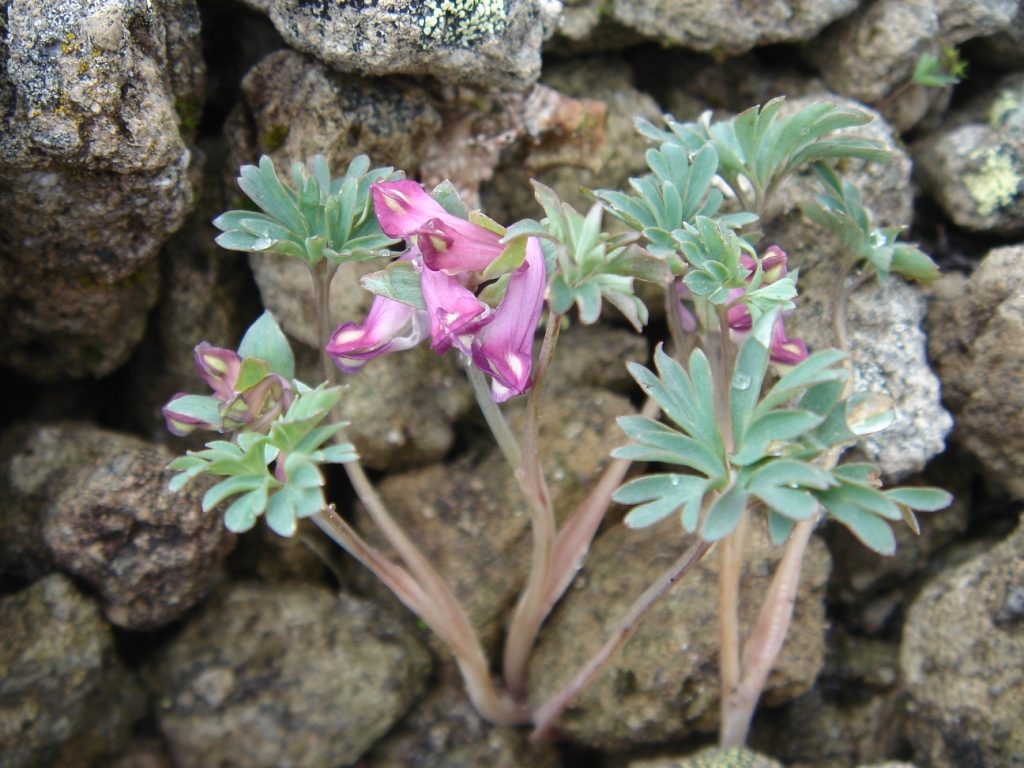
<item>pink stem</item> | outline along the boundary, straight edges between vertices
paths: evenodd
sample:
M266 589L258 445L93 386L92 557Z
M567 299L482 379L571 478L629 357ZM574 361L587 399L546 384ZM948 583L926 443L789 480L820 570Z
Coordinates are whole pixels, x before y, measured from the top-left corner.
M768 676L780 653L792 618L800 578L803 559L817 520L817 516L796 525L791 535L782 560L778 567L754 628L745 644L742 663L743 678L723 705L723 717L720 734L720 745L724 747L739 747L745 744L755 708L766 684Z
M552 737L552 724L570 703L606 668L617 652L630 638L647 612L668 592L675 583L698 563L711 547L713 543L698 539L634 602L602 648L586 664L569 683L553 697L543 704L534 717L535 728L530 737L535 743Z

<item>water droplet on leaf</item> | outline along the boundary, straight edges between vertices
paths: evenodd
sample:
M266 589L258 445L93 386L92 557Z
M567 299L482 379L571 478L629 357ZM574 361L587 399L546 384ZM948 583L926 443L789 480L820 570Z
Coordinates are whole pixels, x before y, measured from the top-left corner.
M739 390L745 390L750 387L752 380L751 376L742 372L736 372L732 379L732 388Z

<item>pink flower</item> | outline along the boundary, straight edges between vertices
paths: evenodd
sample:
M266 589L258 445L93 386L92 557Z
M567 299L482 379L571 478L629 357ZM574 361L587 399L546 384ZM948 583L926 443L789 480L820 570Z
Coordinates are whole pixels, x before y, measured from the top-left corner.
M805 344L800 340L791 340L786 336L781 315L774 328L770 360L778 365L789 366L795 365L808 357L808 351ZM764 274L764 284L771 284L788 275L787 255L781 248L773 245L766 250L761 260L761 267ZM727 310L729 326L733 340L739 345L752 327L752 318L747 307L742 304L736 304ZM742 254L740 258L741 265L752 272L757 269L757 264L753 258L747 254ZM745 294L745 288L729 289L729 301L733 301ZM752 274L747 279L752 279Z
M480 281L479 273L505 250L499 234L448 213L414 181L397 181L374 184L371 188L377 217L384 232L392 237L402 237L412 245L405 257L418 270L425 311L378 296L363 324L347 323L337 329L326 349L341 370L353 373L373 356L412 347L429 333L432 347L439 355L453 347L472 359L478 368L492 377L492 398L498 403L529 389L532 364L532 342L543 306L547 278L541 245L534 237L528 240L524 262L509 278L503 298L496 311L479 299L473 290Z
M531 385L532 351L533 338L543 308L546 277L543 254L537 238L530 238L527 244L525 261L522 266L511 275L506 291L493 320L476 338L473 345L473 361L478 368L492 377L492 399L496 402L503 402L514 395L522 394Z
M431 348L441 355L454 345L465 354L471 354L472 336L494 319L494 311L481 301L455 277L440 271L434 271L424 266L421 270L421 287L430 323Z
M177 393L162 409L168 429L173 435L184 436L199 428L224 432L244 426L253 431L259 431L290 406L294 396L291 383L278 374L270 373L268 363L251 359L245 362L235 351L216 347L202 341L195 349L195 363L199 376L213 389L213 396L200 396ZM259 378L244 390L237 390L239 376L244 365L253 365Z
M390 237L401 237L416 245L423 255L425 266L435 271L440 270L450 274L483 270L502 252L501 235L449 213L426 192L416 181L401 180L374 184L371 188L376 215L383 231Z
M363 324L348 322L336 329L326 347L327 352L340 370L346 373L355 373L370 359L384 353L408 349L419 343L427 334L428 320L426 312L382 296L376 296Z

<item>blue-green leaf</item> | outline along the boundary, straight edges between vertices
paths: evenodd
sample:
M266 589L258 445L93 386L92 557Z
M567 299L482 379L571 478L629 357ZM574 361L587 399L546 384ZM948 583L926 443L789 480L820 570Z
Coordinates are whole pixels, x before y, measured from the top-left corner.
M773 544L778 545L785 543L793 529L795 525L795 521L787 517L780 515L770 509L767 511L768 529L770 538Z
M722 539L734 530L747 506L748 495L739 483L732 486L716 499L709 509L700 528L700 534L706 541L716 541Z
M294 356L286 338L269 311L265 311L250 327L243 338L237 353L243 358L252 357L268 362L273 372L288 380L294 378Z
M657 522L680 508L696 496L702 496L706 483L705 479L694 476L674 474L661 474L642 477L629 482L618 489L612 497L614 501L625 504L638 504L649 502L633 508L625 519L626 525L632 528L642 528Z
M240 497L228 507L225 513L225 526L234 533L242 533L252 528L258 516L262 514L267 504L267 493L266 488L262 486Z
M247 475L228 477L205 492L202 502L202 509L206 513L229 496L263 487L265 483L265 479L259 476Z
M946 491L937 488L915 487L904 487L887 490L883 495L891 501L914 510L927 512L936 511L947 507L953 502L953 496Z

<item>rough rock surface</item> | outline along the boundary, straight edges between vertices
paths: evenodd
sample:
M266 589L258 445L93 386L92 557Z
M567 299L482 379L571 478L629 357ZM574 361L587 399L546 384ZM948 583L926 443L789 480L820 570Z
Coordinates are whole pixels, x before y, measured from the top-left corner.
M927 364L925 335L920 327L927 307L919 292L896 276L883 283L872 281L854 292L848 306L848 332L855 377L855 391L869 391L886 395L894 401L897 416L893 426L858 443L859 453L877 464L888 479L894 480L921 470L927 461L945 448L945 439L953 421L941 405L939 381ZM836 237L806 220L797 208L818 193L818 187L808 175L788 179L771 205L778 217L768 223L764 244L777 243L787 250L792 265L801 269L797 312L787 319L787 334L804 339L811 351L834 346L832 323L836 275L829 262L836 263L842 254ZM912 195L909 158L900 148L892 129L875 111L867 110L875 119L865 126L846 130L852 134L880 140L894 153L894 161L886 166L853 160L844 171L844 176L860 190L865 207L872 212L873 227L906 226L911 220ZM794 110L813 99L794 100L787 108ZM837 103L864 108L845 99L828 99Z
M239 164L255 162L262 153L272 156L282 176L296 161L307 162L315 153L324 155L334 175L341 175L352 158L361 153L368 154L374 166L389 165L403 169L417 168L427 145L441 128L441 120L423 88L404 78L369 78L333 71L316 60L289 50L278 50L261 60L242 80L242 103L226 127L235 172Z
M584 59L552 64L544 73L543 83L569 96L599 99L608 104L604 127L605 141L598 154L597 170L579 167L555 167L537 174L513 162L502 168L485 201L485 210L504 210L502 219L512 221L527 217L543 216L542 210L535 201L529 179L535 178L554 189L562 200L585 212L593 204L580 193L580 187L595 188L620 188L626 185L630 176L642 174L646 169L645 158L648 142L634 129L634 119L639 116L657 122L662 113L654 99L636 88L629 69L622 60L591 57Z
M906 720L902 698L896 691L899 668L899 646L894 643L853 638L834 634L829 639L829 649L826 665L815 688L783 707L770 711L762 711L756 719L750 741L754 748L777 757L789 768L848 768L903 753L903 728Z
M389 477L380 485L380 492L398 522L410 535L462 603L471 622L488 646L497 640L500 620L525 580L528 558L529 514L508 464L498 452L490 451L482 456L469 454L453 465L437 465ZM542 411L540 450L554 505L563 518L581 502L608 462L611 450L625 441L614 417L635 412L624 397L604 391L580 387L564 394L548 393ZM375 529L365 536L377 546L379 537ZM360 526L367 530L372 524L363 519Z
M0 760L5 768L88 768L102 757L116 751L127 741L135 721L144 714L144 694L135 681L114 657L114 637L94 604L81 594L66 577L55 574L20 592L0 599L0 734Z
M999 67L1007 69L1020 69L1024 64L1024 7L1019 7L1014 17L1006 29L991 35L972 41L969 48L969 59L973 61L978 60Z
M632 394L636 385L627 368L627 364L632 362L647 364L650 358L648 339L629 328L616 328L600 323L588 327L576 324L560 331L557 351L549 369L547 385L549 392L566 392L570 395L582 387L605 389L626 394ZM534 359L538 358L541 340L537 339L534 346Z
M448 661L440 665L439 679L434 690L358 763L361 768L505 768L558 768L561 764L555 745L530 745L527 740L528 732L524 729L493 726L478 715L467 698L463 683L453 662Z
M929 350L943 383L945 400L957 419L955 439L977 457L986 471L1017 498L1024 497L1024 360L1024 246L1009 246L990 251L969 279L954 274L937 284L928 320L930 335Z
M540 47L552 31L562 8L560 0L457 0L450 2L427 0L421 3L387 2L368 4L342 3L310 3L303 0L245 0L251 6L267 13L288 44L321 60L337 70L371 75L426 74L447 81L519 90L533 84L540 74Z
M663 758L651 760L637 760L629 763L629 768L783 768L781 764L775 760L747 749L733 748L712 748L702 750L696 754L681 758Z
M830 23L852 11L857 5L856 0L824 0L812 3L791 3L776 1L752 4L739 0L714 0L707 2L668 0L615 0L608 2L567 2L558 36L579 48L591 36L605 45L610 40L620 45L636 43L637 38L655 41L666 47L683 47L720 56L744 53L758 45L809 40Z
M1024 75L1016 74L1008 76L980 97L959 115L953 114L944 126L914 147L915 178L955 224L966 229L1006 237L1016 237L1024 232Z
M6 5L6 32L0 44L0 236L0 350L7 364L38 380L105 375L122 363L143 334L146 313L156 299L154 256L167 237L180 226L194 198L189 173L190 153L178 124L196 122L203 70L198 43L198 14L193 0L180 3L110 0L103 2L80 0L17 0Z
M855 452L877 464L888 482L892 482L922 470L928 460L945 450L945 437L953 427L953 419L941 404L940 381L930 368L927 356L927 339L921 327L927 310L924 298L918 290L895 276L884 283L873 282L858 289L850 298L848 332L854 370L854 391L881 394L891 398L895 404L896 420L886 431L860 439ZM831 333L832 308L829 299L835 278L822 267L825 259L815 262L803 261L800 285L802 292L791 328L787 322L787 332L804 340L812 350L834 346Z
M341 374L341 381L345 388L340 404L341 417L351 423L346 432L356 447L363 463L371 469L398 469L428 464L443 459L449 452L456 439L454 422L473 407L473 395L465 373L460 369L455 357L450 354L439 358L425 343L412 349L380 357L371 361L357 374Z
M201 340L223 348L236 348L249 322L260 314L258 299L244 255L222 249L213 240L220 233L210 222L227 208L221 188L224 149L223 142L203 142L202 151L195 153L203 173L202 194L184 226L172 236L160 254L161 295L146 330L146 336L118 381L120 388L119 415L128 423L157 442L188 442L174 440L167 430L160 408L175 394L181 392L202 393L208 390L197 374L193 350ZM195 433L189 445L198 449L205 441L197 443L199 433Z
M1020 0L934 0L939 17L941 35L948 43L956 45L973 38L991 35L1009 29L1020 6Z
M662 742L716 729L719 716L717 589L718 556L711 555L690 572L650 611L631 640L589 688L565 711L555 725L576 741L609 750ZM675 517L640 531L615 525L597 540L582 572L544 628L530 668L530 683L535 705L553 695L598 650L632 602L670 565L688 543ZM825 546L815 537L806 555L792 624L780 657L767 682L763 704L778 704L804 693L812 686L824 662L825 644L824 593L831 562ZM741 592L740 624L744 635L752 626L782 549L770 546L758 522L749 534Z
M274 768L284 765L302 768L351 764L385 733L424 691L431 663L423 647L367 602L309 585L268 586L244 583L218 593L160 655L153 674L155 687L165 704L157 713L158 725L167 742L176 765L217 765L223 768Z
M987 768L1009 768L1024 762L1024 689L1020 661L1024 653L1024 525L1009 538L982 555L938 576L923 592L910 610L904 630L901 663L904 685L910 696L908 730L918 764L944 768L968 765L983 765Z
M201 600L234 541L217 514L204 514L201 509L202 484L175 494L166 489L172 474L163 470L172 458L170 453L139 440L84 424L62 424L27 430L7 466L7 489L15 511L14 521L37 519L38 530L28 532L39 537L37 545L55 564L90 584L99 592L108 619L127 628L152 628L173 620Z
M906 131L921 119L936 100L948 101L948 93L941 89L910 85L911 76L922 55L940 56L939 17L933 0L880 0L862 5L855 12L830 27L807 46L805 53L818 69L830 89L845 96L869 104L883 103L888 117L898 116L897 127Z

